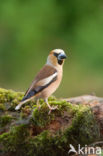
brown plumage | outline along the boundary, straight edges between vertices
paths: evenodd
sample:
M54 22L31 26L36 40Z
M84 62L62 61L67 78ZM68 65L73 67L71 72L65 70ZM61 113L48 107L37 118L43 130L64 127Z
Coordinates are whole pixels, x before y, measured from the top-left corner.
M19 105L15 108L16 110L20 109L21 106L28 101L35 97L36 101L37 100L41 98L44 99L47 104L50 110L55 109L55 107L51 107L48 102L47 100L49 96L55 92L55 91L59 86L62 79L62 72L63 74L62 68L64 61L64 60L66 57L66 56L63 50L59 49L54 49L56 50L51 51L47 59L47 62L37 75L29 88L25 94L24 97Z

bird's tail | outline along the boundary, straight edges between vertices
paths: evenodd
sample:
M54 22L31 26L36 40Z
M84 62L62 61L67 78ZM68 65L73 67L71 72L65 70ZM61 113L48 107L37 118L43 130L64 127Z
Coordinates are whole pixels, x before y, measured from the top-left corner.
M25 100L20 102L16 107L15 110L19 110L23 104L24 104L32 99L33 97L29 99L27 99Z

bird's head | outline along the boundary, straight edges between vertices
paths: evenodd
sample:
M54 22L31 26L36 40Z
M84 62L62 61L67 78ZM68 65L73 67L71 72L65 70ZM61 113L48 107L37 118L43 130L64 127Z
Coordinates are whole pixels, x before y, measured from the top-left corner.
M47 59L47 64L50 64L54 66L59 66L57 65L62 66L63 65L65 58L66 60L66 55L64 51L61 49L55 49L51 51Z

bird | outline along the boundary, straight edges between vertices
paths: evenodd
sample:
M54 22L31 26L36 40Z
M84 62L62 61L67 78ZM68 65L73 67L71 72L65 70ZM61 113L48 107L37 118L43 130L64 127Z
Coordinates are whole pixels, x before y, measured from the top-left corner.
M48 98L49 97L56 91L60 84L63 76L63 67L64 61L67 57L64 51L65 50L59 49L55 49L51 51L50 51L49 55L48 55L46 64L43 67L35 77L30 86L26 92L23 98L20 103L16 106L15 110L19 110L20 109L22 105L31 100L35 98L36 102L37 102L37 106L39 106L39 99L43 99L47 105L50 111L57 109L57 106L54 107L49 105Z

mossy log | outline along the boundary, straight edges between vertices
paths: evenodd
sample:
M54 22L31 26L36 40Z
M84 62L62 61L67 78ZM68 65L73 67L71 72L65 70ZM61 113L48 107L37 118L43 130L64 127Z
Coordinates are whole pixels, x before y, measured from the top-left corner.
M41 108L37 108L35 101L28 102L22 107L20 111L15 111L15 107L23 97L24 93L19 92L15 92L11 90L0 89L0 156L58 156L68 156L69 146L71 143L75 148L79 143L82 146L91 144L97 141L103 140L103 98L99 98L92 96L84 96L75 98L65 99L61 99L59 100L54 97L49 97L49 103L52 105L58 105L58 109L55 110L48 114L49 110L45 103L41 98L40 102Z

